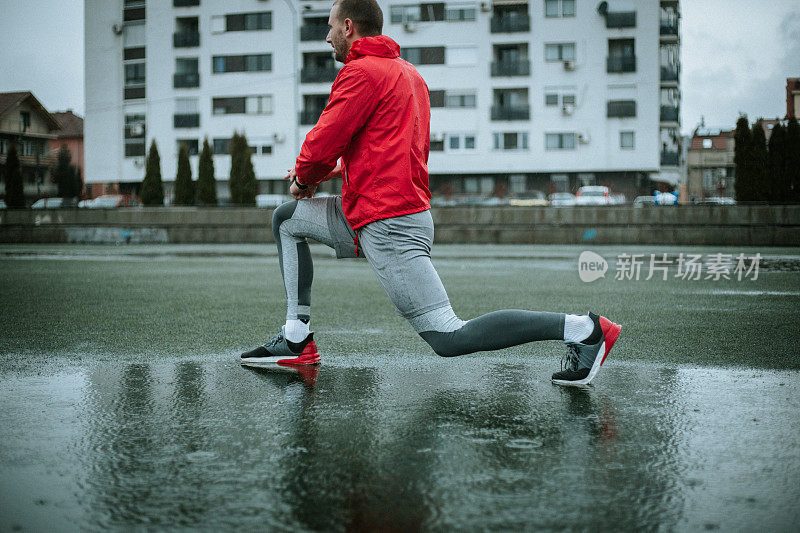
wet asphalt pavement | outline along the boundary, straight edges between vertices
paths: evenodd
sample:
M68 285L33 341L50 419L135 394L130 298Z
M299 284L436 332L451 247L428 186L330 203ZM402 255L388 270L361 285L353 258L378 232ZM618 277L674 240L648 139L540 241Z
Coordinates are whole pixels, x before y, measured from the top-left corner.
M554 342L451 359L438 359L394 313L364 264L333 261L316 247L315 319L324 364L300 371L275 366L250 368L238 365L237 354L280 323L282 300L274 298L276 258L251 247L141 247L20 247L0 249L3 324L0 328L0 530L204 529L333 530L536 530L795 531L800 518L800 378L796 341L800 283L794 251L773 250L773 266L754 284L627 283L606 280L583 285L568 265L583 248L509 247L501 257L468 247L443 248L437 263L459 314L474 315L507 300L510 308L532 298L548 311L600 304L624 325L622 336L591 388L567 389L550 384L549 375L558 368L561 347ZM517 280L511 288L498 269Z

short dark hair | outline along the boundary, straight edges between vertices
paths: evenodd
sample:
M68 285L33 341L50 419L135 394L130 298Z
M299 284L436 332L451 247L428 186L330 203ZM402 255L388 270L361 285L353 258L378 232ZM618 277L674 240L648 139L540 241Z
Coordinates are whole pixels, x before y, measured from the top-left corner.
M361 36L376 36L382 34L383 16L382 11L376 0L338 0L333 4L338 4L339 8L338 17L341 22L348 18L354 22L356 29Z

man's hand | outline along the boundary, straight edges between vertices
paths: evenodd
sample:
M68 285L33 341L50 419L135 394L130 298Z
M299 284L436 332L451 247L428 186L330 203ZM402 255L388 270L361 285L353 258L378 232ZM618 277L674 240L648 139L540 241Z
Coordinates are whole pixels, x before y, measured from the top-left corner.
M312 198L317 186L301 189L296 184L296 173L293 167L287 170L287 175L283 178L291 181L289 191L292 197L297 200L304 198Z

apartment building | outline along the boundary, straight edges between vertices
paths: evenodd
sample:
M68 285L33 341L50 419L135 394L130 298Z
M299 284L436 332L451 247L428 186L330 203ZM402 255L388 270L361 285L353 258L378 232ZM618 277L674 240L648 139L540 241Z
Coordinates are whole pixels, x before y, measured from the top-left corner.
M430 159L431 189L439 196L524 196L538 190L545 192L572 191L585 184L604 184L630 199L658 188L670 189L680 180L680 125L679 2L675 0L511 0L414 3L380 0L384 13L384 33L400 43L403 58L415 64L430 88L432 110ZM235 130L246 132L261 193L284 192L285 184L280 179L293 161L305 136L322 112L339 67L325 41L330 1L256 0L86 0L86 182L119 182L135 188L143 177L145 152L153 138L158 142L166 187L175 176L178 144L188 145L196 174L198 152L206 136L213 145L220 198L229 197L226 181L229 170L228 142Z
M690 201L701 202L710 197L734 197L735 159L735 143L734 139L735 129L717 129L700 126L694 132L688 149L686 165L687 173L687 190Z

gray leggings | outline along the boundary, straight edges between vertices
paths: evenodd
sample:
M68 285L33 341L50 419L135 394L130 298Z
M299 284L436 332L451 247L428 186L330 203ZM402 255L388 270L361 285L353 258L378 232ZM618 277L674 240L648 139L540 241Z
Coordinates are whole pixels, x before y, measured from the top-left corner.
M480 351L499 349L538 340L563 340L565 314L522 310L504 310L492 312L465 322L459 319L453 311L445 290L431 261L430 254L433 237L433 223L429 210L417 213L376 221L360 228L358 234L359 255L365 256L400 315L407 319L418 334L441 356L454 356ZM287 298L287 319L310 318L310 291L313 278L313 266L306 238L311 238L334 249L338 258L356 257L356 235L345 219L341 207L341 198L337 196L290 201L275 209L272 222Z

